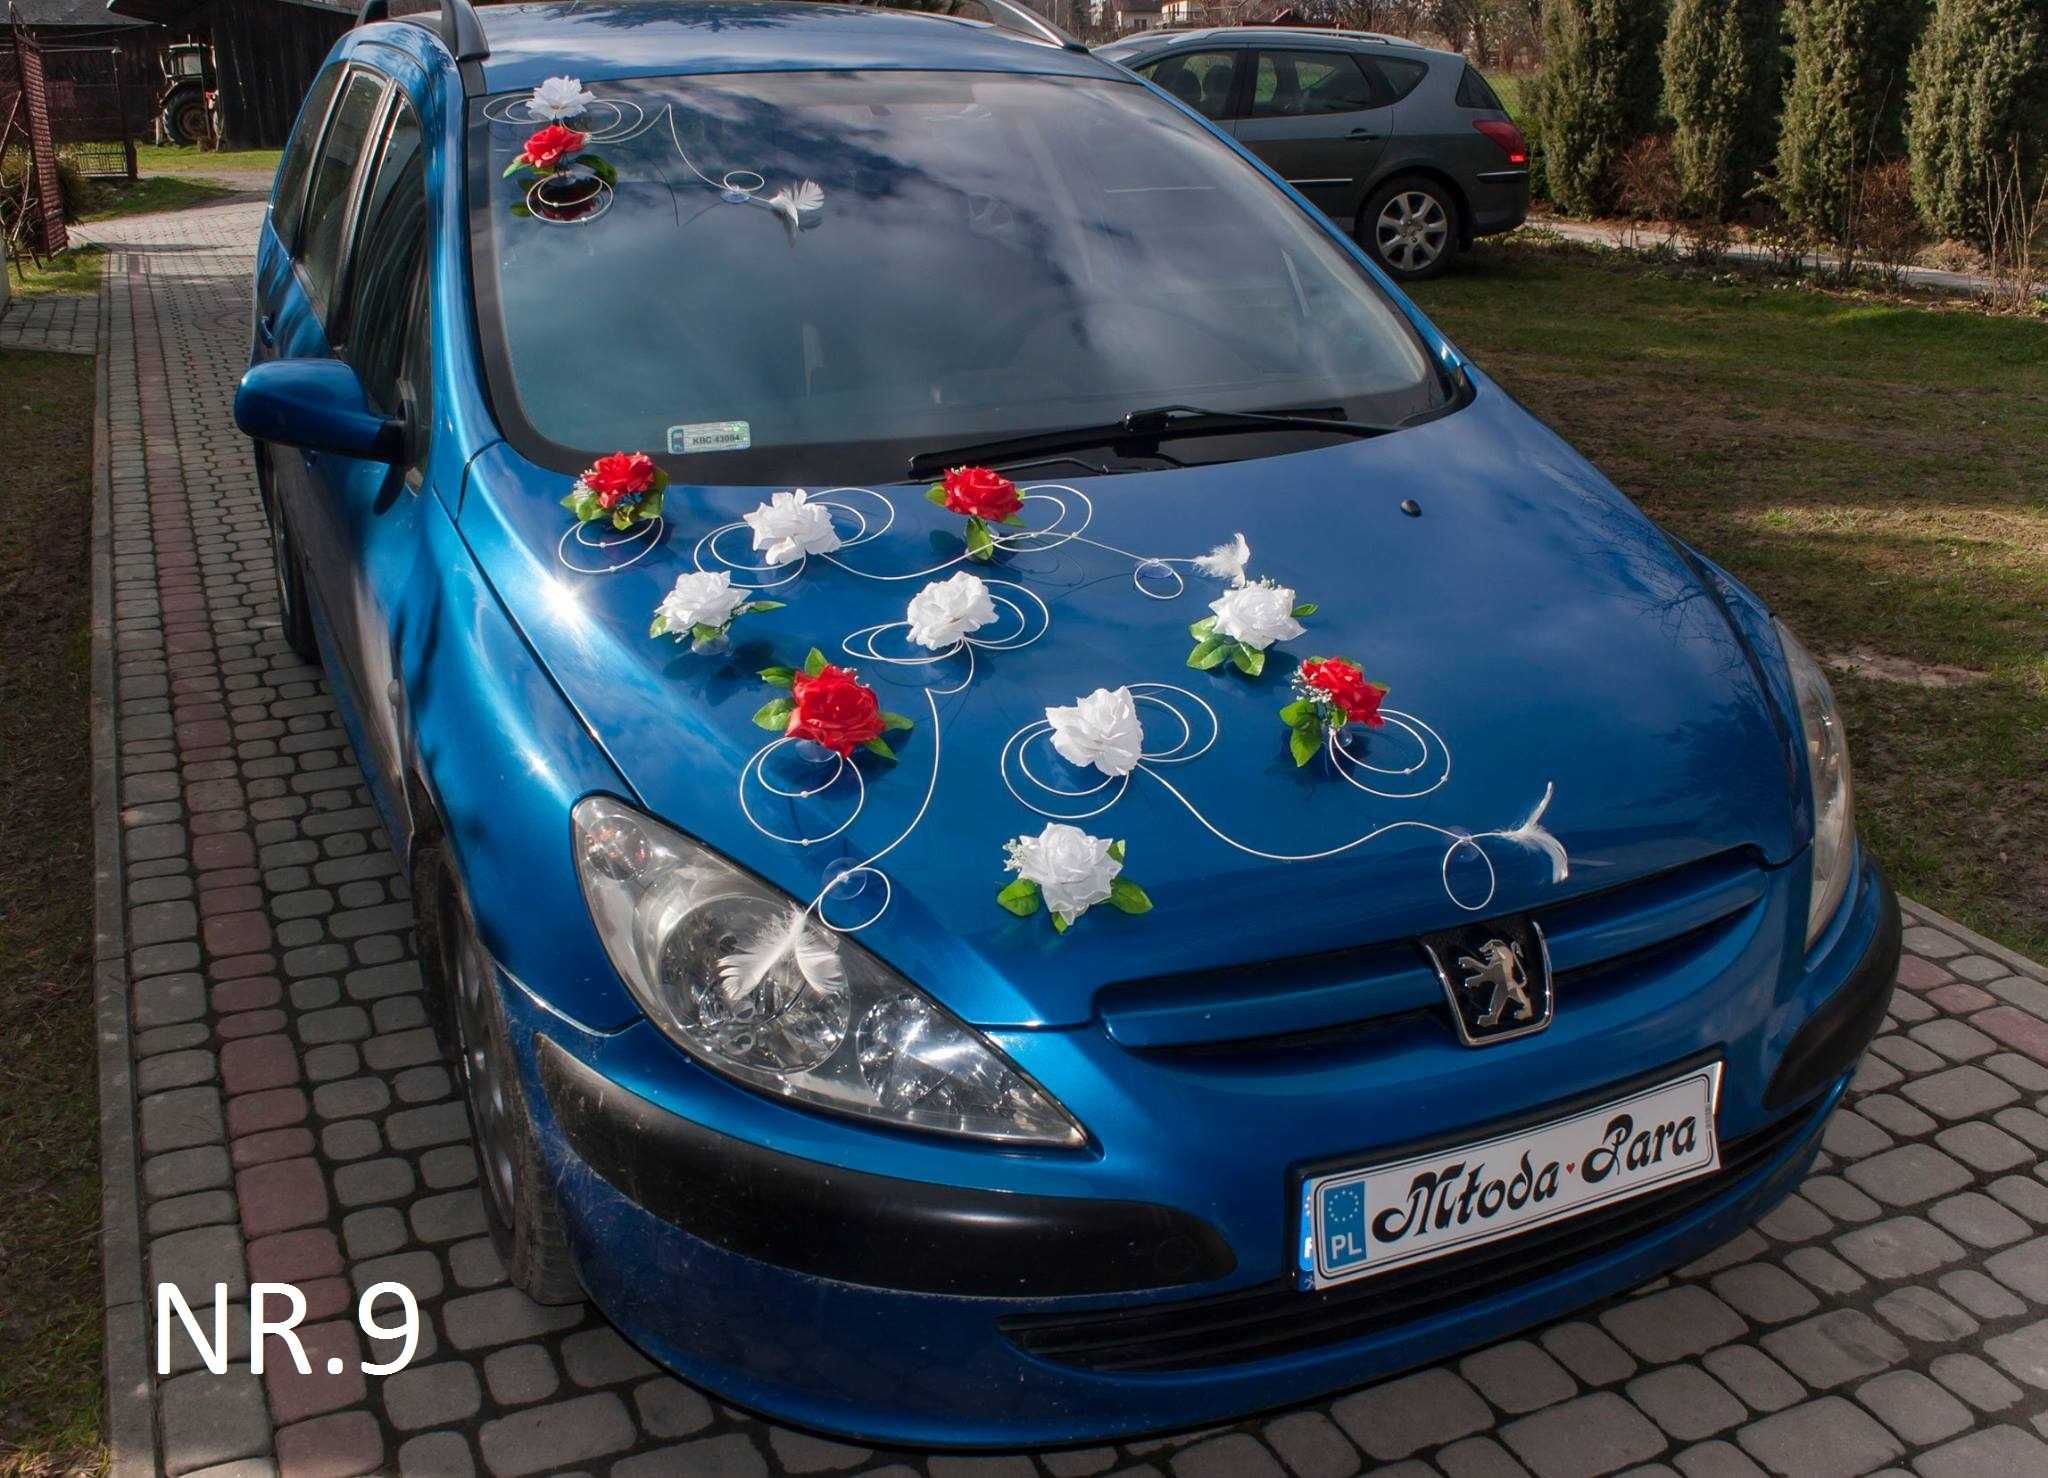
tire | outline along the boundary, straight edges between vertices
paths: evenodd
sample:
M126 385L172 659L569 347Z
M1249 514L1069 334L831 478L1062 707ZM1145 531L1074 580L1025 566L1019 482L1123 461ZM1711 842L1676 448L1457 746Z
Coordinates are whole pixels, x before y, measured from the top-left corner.
M260 490L269 522L281 635L292 653L309 666L319 667L320 657L311 619L303 570L290 534L283 507L276 495L269 448L259 443L256 454Z
M176 145L197 145L207 137L208 127L207 112L203 96L189 89L177 94L167 101L161 112L160 120L167 142Z
M1461 231L1457 201L1447 186L1422 176L1402 176L1384 183L1368 199L1359 217L1357 237L1376 262L1397 281L1418 281L1437 277L1447 270L1459 248Z
M430 845L420 853L415 870L415 901L423 973L427 976L431 1012L442 1041L456 1059L472 1125L486 1215L495 1246L513 1284L541 1304L571 1304L585 1299L517 1070L501 996L480 944L463 891L442 846Z

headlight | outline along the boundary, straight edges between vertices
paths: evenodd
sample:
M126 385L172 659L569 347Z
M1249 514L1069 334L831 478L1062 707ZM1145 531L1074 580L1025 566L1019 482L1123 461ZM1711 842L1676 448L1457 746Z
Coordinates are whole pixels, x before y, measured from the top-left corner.
M1014 1143L1075 1146L1084 1142L1080 1128L1056 1102L982 1038L855 942L823 927L798 904L700 845L617 801L595 796L578 804L573 815L576 861L588 907L612 962L648 1016L665 1034L706 1066L760 1090L838 1112L920 1129Z
M1845 731L1830 685L1812 657L1781 621L1775 624L1785 653L1798 702L1814 810L1811 892L1805 944L1810 947L1833 917L1847 891L1854 863L1855 841L1851 771Z

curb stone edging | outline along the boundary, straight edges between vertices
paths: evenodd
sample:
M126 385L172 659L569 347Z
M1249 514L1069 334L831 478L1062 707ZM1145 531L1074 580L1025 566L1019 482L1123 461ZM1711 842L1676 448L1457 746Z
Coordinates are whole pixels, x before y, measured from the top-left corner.
M2016 973L2048 985L2048 968L2025 957L2016 952L1985 937L1928 907L1902 896L1899 900L1902 913L1911 921L1932 927L1965 943L1974 951L1998 960Z

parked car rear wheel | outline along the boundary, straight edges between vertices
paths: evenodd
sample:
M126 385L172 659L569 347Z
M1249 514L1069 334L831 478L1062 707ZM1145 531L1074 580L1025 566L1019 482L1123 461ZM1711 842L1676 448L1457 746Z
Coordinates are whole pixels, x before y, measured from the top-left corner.
M307 604L303 572L291 540L284 510L276 495L270 447L259 444L256 455L260 490L269 521L281 635L292 652L308 665L319 666L320 658Z
M437 1025L453 1024L442 1045L453 1050L466 1094L487 1215L493 1239L512 1282L541 1304L566 1304L584 1297L543 1162L533 1121L521 1086L499 990L453 868L441 846L431 845L420 854L415 870L419 934L430 994L436 996Z
M1419 176L1403 176L1387 182L1370 196L1359 219L1360 241L1391 276L1404 281L1430 279L1444 273L1459 248L1460 230L1457 205L1448 188L1437 181Z

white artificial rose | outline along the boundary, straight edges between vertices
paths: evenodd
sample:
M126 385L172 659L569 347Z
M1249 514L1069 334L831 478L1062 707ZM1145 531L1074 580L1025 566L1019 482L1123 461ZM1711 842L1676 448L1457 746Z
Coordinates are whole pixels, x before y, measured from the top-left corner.
M1094 767L1113 778L1128 775L1142 759L1143 731L1130 690L1121 686L1115 690L1098 689L1070 706L1046 708L1045 717L1051 728L1051 743L1056 752L1071 764Z
M595 96L584 89L578 79L566 76L548 77L534 89L528 104L529 112L536 117L558 122L582 114Z
M1036 838L1018 837L1007 844L1008 867L1022 878L1037 885L1047 908L1064 923L1070 923L1093 905L1108 899L1123 864L1110 855L1111 840L1088 835L1076 827L1061 823L1049 823Z
M833 525L829 507L812 501L803 489L773 494L771 500L745 515L745 522L753 529L752 549L765 555L768 565L777 566L793 563L811 554L827 554L841 547L842 542Z
M1215 617L1214 631L1218 635L1236 640L1255 651L1262 651L1276 641L1288 640L1301 635L1305 629L1292 615L1297 600L1293 590L1266 580L1228 591L1209 606Z
M935 651L951 649L967 634L994 621L997 614L986 584L974 575L963 571L944 581L936 581L923 588L909 603L907 614L909 641Z
M700 625L722 628L748 600L750 591L734 586L727 571L708 573L694 572L679 576L673 588L660 604L659 612L666 620L669 633L680 637Z
M1208 554L1197 558L1193 561L1202 572L1212 577L1227 580L1234 589L1246 585L1246 569L1251 553L1246 536L1240 532L1233 535L1231 541L1217 546Z

